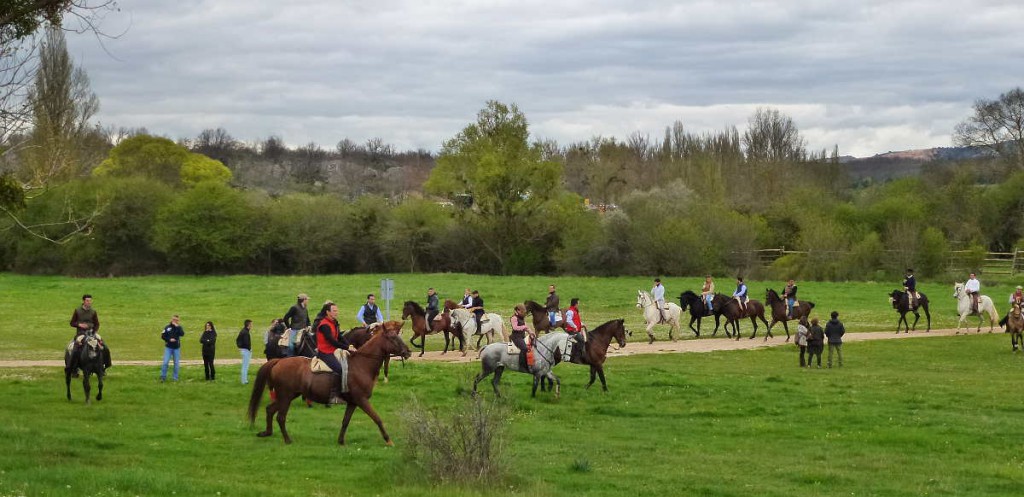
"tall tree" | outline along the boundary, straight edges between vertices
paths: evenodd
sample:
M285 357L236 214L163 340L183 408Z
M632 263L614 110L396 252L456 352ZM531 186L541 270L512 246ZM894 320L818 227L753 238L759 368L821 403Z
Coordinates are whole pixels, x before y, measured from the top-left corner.
M954 134L954 142L959 146L971 146L982 147L992 151L1011 165L1018 169L1024 169L1024 90L1018 87L1000 95L998 99L993 100L979 99L974 104L974 114L957 125Z
M537 144L530 144L528 122L517 106L491 101L478 113L476 122L467 126L458 134L444 143L435 168L425 185L427 191L456 201L468 194L473 206L463 211L464 220L477 228L478 237L472 241L481 245L499 266L496 270L505 273L539 269L548 254L541 254L536 247L556 243L561 218L560 213L572 207L573 201L567 197L562 184L562 166L558 162L542 160L542 148Z
M801 161L806 155L804 141L792 119L775 108L758 108L748 121L748 127L744 134L742 139L748 161L755 163L773 163Z

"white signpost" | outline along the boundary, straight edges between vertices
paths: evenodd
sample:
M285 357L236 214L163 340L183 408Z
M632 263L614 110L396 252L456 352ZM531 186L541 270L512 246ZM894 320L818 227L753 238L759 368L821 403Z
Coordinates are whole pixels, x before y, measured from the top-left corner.
M380 297L386 301L386 308L385 319L390 320L390 302L393 298L394 294L394 279L382 279L380 282Z

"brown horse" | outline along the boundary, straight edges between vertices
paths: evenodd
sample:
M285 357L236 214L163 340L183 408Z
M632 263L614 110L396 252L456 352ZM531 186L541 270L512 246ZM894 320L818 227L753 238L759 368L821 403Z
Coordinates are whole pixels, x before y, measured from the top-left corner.
M413 301L406 301L403 308L402 319L411 319L413 335L408 341L412 346L421 349L419 356L423 356L425 351L425 336L442 331L445 339L445 347L442 354L446 354L449 349L449 343L454 351L454 342L457 337L460 342L460 347L464 348L463 343L463 336L453 330L450 311L458 306L453 300L446 300L439 319L427 323L426 312L421 305ZM420 338L420 345L414 342L415 338Z
M538 334L542 332L550 332L557 329L565 330L565 326L564 313L560 310L558 313L559 321L556 321L556 324L553 328L550 323L549 316L544 306L532 300L525 300L524 305L532 317L534 329Z
M1007 322L1005 331L1011 334L1012 351L1016 351L1019 343L1022 349L1024 346L1024 316L1022 312L1020 304L1014 303L1007 317Z
M595 376L600 378L603 391L608 391L603 368L611 341L614 338L620 348L625 347L627 334L632 334L624 328L624 319L615 319L602 324L592 331L587 332L587 339L582 357L582 364L590 365L590 380L586 388L590 388L595 383Z
M754 331L750 338L752 339L756 336L757 330L757 323L756 319L760 319L767 328L768 324L764 316L764 307L762 303L754 299L750 299L746 302L745 309L741 309L737 300L733 298L727 304L720 308L722 314L726 319L725 327L727 335L729 334L729 324L733 326L734 333L736 341L740 338L739 321L744 318L749 318L753 326ZM767 330L767 336L772 337L770 330Z
M767 334L765 340L771 337L771 328L777 323L781 322L787 335L786 342L790 341L790 336L787 323L788 320L794 320L798 321L805 316L809 318L811 311L815 305L812 301L799 301L794 305L792 318L788 314L788 303L781 298L774 289L766 289L766 303L772 308L772 320L768 327Z
M378 333L381 328L377 327L370 328L364 327L358 327L347 331L344 335L348 343L357 349L361 347L370 339ZM389 368L391 355L384 358L383 367L383 376L385 384L389 382Z
M319 403L325 404L329 402L332 382L336 381L337 376L326 373L311 373L309 359L302 356L270 360L260 368L250 398L247 415L250 425L255 423L256 414L262 399L264 388L268 386L271 392L271 401L266 408L266 429L258 434L261 438L273 435L273 419L275 415L285 443L290 444L291 440L286 428L286 419L291 402L300 395ZM346 403L346 409L338 439L339 444L344 445L346 431L354 411L358 406L376 423L387 445L392 446L392 442L384 427L381 419L369 401L384 359L394 354L407 358L411 355L409 349L401 339L399 332L403 324L401 321L388 321L383 324L383 330L377 333L348 358L348 391L341 395Z

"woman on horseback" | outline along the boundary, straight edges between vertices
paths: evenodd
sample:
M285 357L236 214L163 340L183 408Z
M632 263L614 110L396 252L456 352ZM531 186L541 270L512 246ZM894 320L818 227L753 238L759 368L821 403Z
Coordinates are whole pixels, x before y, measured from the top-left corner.
M526 335L529 334L532 340L536 338L536 334L527 327L525 318L526 310L524 304L517 304L514 309L514 315L510 318L512 330L510 335L510 339L520 351L520 364L524 371L528 369L529 365L528 360L528 353L529 347L526 341Z

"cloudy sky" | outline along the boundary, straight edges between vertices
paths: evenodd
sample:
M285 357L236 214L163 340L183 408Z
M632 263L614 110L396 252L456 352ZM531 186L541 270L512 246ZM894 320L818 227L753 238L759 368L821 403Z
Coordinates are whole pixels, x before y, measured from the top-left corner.
M101 28L119 38L103 40L87 35L68 35L70 52L87 71L101 103L100 121L105 125L140 127L174 138L195 136L204 128L224 127L237 139L252 140L276 134L293 146L313 141L330 148L345 136L359 143L377 136L401 149L422 148L433 151L472 120L488 99L518 104L530 122L533 135L566 144L600 135L623 138L636 131L658 138L675 119L694 132L744 126L757 106L773 106L792 117L813 150L838 145L842 155L867 156L888 151L951 145L952 127L970 114L974 99L992 98L1024 83L1024 3L1018 1L833 1L829 0L733 1L379 0L375 1L271 0L117 0L122 10L108 15Z

